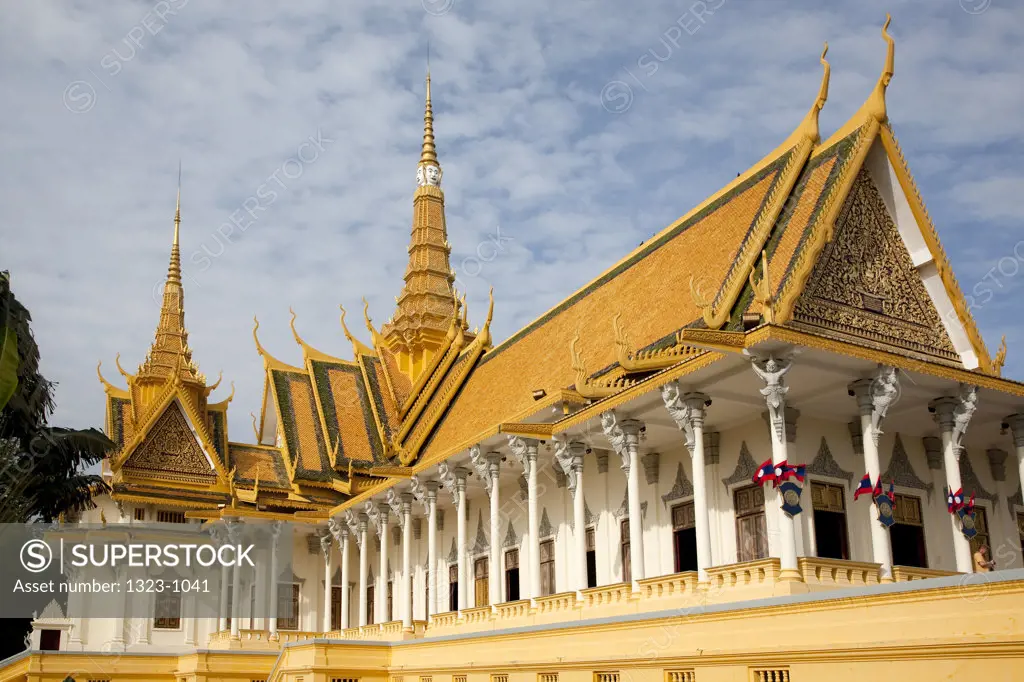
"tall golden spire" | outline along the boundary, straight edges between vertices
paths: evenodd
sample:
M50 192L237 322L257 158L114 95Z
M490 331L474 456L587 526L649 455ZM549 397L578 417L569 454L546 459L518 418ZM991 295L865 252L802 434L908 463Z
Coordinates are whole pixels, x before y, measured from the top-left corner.
M413 204L413 222L403 289L397 300L397 309L392 318L383 326L381 333L390 349L398 355L400 368L413 380L429 363L434 354L442 345L456 312L453 292L454 274L450 265L451 248L448 242L444 206L444 196L441 186L442 171L437 156L434 134L429 67L426 78L423 140L416 174L417 184Z
M426 95L424 119L424 129L420 161L420 165L430 165L439 166L436 154L433 126L433 118L431 98L431 82L429 68L426 77Z
M205 379L192 362L184 321L182 275L180 253L180 221L181 171L179 163L179 174L172 244L167 276L164 287L159 319L153 343L145 360L139 368L138 379L169 379L176 375L185 383L205 385Z

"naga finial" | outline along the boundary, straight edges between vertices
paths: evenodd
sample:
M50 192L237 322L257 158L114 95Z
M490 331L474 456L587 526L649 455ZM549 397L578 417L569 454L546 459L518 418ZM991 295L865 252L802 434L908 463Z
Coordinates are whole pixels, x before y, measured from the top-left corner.
M218 378L216 382L212 385L207 388L207 394L211 393L218 388L222 380L223 376L223 371L218 372Z
M874 91L867 103L867 112L880 123L887 120L887 113L885 97L887 88L894 74L894 40L888 32L888 28L891 22L891 15L886 14L886 19L881 32L883 37L887 43L887 52L885 64Z
M364 296L362 300L363 304L364 320L367 328L372 334L376 333L374 328L372 324L372 321L368 314L368 307L369 305L367 300Z
M699 289L695 284L694 275L691 275L689 281L689 285L691 297L696 307L698 307L703 313L705 317L709 316L711 314L712 302L707 299L699 290Z
M101 371L102 361L99 361L96 369L97 375L101 383L106 391L115 390L119 390L114 386L107 381L103 376Z
M257 418L254 412L251 411L250 414L252 421L252 426L256 441L257 445L260 443L261 439L257 422Z
M1001 371L1006 359L1007 349L1006 336L1003 334L999 348L995 357L991 362L991 372L997 376L1001 376Z
M748 280L753 291L755 301L762 305L762 316L765 322L769 324L774 323L773 298L773 294L770 281L768 267L768 261L765 250L763 250L761 262L762 268L761 276L760 280L755 282L755 276L757 268L756 263L752 266Z
M115 364L118 370L125 379L129 381L132 379L132 375L131 375L125 370L124 370L119 361L120 355L119 352L115 357Z

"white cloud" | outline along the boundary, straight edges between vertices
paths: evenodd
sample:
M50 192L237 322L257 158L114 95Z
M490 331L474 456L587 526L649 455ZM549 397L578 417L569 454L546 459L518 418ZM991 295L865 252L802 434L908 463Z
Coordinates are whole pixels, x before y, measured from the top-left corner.
M338 303L346 304L357 331L364 294L378 325L391 314L404 270L422 115L422 77L428 36L431 42L435 113L455 267L469 292L472 324L482 322L488 287L496 287L495 335L500 341L584 283L775 147L800 120L818 91L820 43L831 41L832 93L821 120L826 135L862 103L883 65L884 45L877 33L885 3L725 3L693 33L676 33L693 9L670 2L625 4L594 0L476 4L457 0L444 16L432 16L416 1L340 5L323 0L207 3L167 0L177 13L154 25L156 3L11 0L0 25L0 87L7 95L6 123L0 131L0 244L18 296L31 308L46 374L59 382L57 420L76 426L100 424L103 398L92 369L99 358L110 368L118 351L126 368L141 362L157 322L156 292L167 269L177 159L184 164L183 217L187 320L196 359L211 377L221 369L239 388L231 413L231 438L249 439L248 411L259 411L262 371L251 337L252 314L260 315L262 343L284 361L300 361L288 325L290 304L305 341L337 355L350 353L338 323ZM984 243L974 237L978 221L1004 224L1019 214L1024 8L995 5L977 17L961 12L958 3L906 3L896 6L897 60L889 111L965 290L1014 246L1013 234L994 230ZM317 130L334 141L288 185L249 228L218 240L217 230ZM977 312L990 346L1004 330L1009 294ZM622 114L610 114L599 101L603 86L617 79L631 87L632 105ZM496 229L513 240L490 260L479 260L477 249ZM654 73L637 62L652 50L663 59ZM1011 352L1008 375L1024 370ZM160 31L137 37L146 22ZM203 267L204 248L219 254Z

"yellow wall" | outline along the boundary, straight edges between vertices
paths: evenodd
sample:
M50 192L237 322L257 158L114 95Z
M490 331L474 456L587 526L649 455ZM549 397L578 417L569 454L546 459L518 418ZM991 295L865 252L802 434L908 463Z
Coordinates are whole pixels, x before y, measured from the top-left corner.
M143 680L233 681L270 679L280 682L327 682L336 677L353 677L372 682L402 677L402 682L420 682L420 675L431 675L433 682L450 682L453 674L467 674L467 682L491 682L491 673L508 674L508 682L535 682L540 672L559 672L558 682L593 682L594 671L620 671L620 682L664 682L666 670L694 669L697 682L750 682L750 667L788 668L791 682L860 681L881 676L891 680L983 679L987 682L1020 680L1024 661L1024 579L987 582L946 579L942 588L924 580L905 592L885 585L857 591L818 593L772 603L727 604L692 614L542 629L386 644L309 642L286 647L281 657L242 651L209 652L180 656L100 656L84 654L34 654L0 669L0 681L61 682L67 674L85 670L76 680L111 678L112 682Z

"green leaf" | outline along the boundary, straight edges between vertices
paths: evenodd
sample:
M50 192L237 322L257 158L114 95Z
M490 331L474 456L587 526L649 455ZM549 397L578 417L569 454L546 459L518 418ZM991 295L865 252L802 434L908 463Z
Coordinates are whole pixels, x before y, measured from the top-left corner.
M17 336L13 329L3 327L0 331L0 411L4 408L18 387L18 373L19 359L17 345Z

